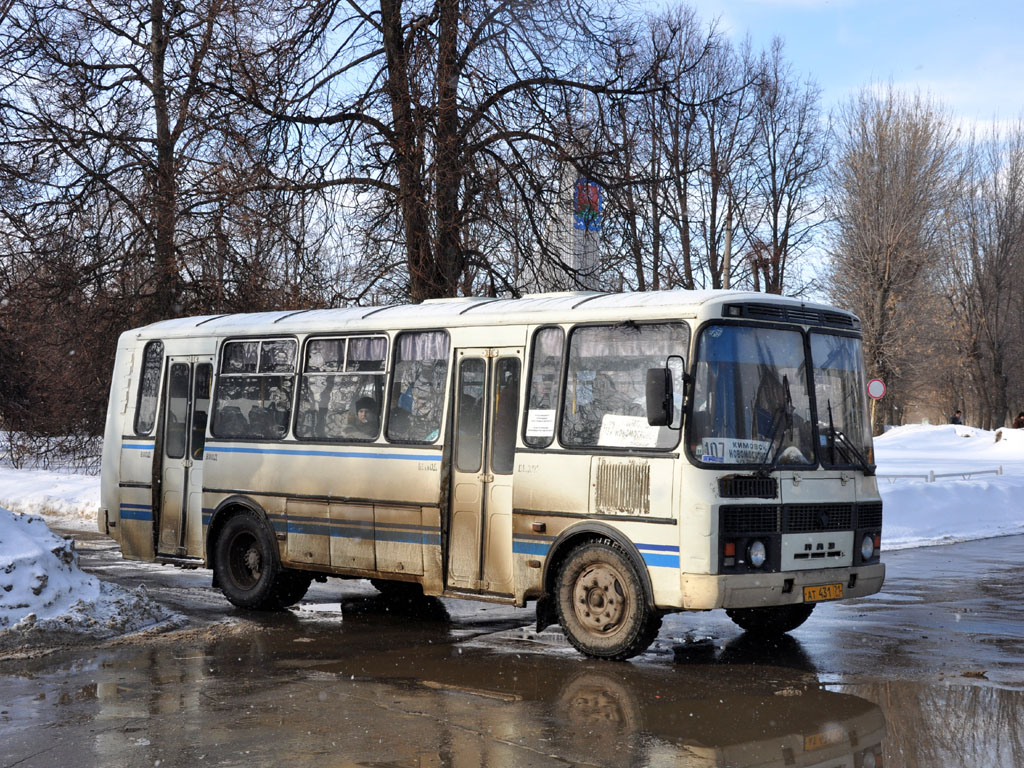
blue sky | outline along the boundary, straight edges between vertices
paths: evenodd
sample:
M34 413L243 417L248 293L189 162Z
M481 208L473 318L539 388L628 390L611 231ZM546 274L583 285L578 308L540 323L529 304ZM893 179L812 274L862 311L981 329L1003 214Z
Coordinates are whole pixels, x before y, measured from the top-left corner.
M766 46L774 35L784 38L787 56L797 72L812 76L822 86L824 106L828 109L846 100L850 95L871 82L889 82L928 92L946 104L953 114L969 122L986 124L993 120L1007 121L1024 115L1024 1L977 2L876 0L689 0L704 21L719 17L724 28L737 40L749 33L757 47Z

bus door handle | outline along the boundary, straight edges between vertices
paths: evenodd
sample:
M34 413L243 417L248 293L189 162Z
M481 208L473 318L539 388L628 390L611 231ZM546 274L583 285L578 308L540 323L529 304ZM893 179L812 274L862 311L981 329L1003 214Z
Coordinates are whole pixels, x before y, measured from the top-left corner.
M480 481L483 483L489 483L494 482L495 477L493 474L485 473L480 476Z

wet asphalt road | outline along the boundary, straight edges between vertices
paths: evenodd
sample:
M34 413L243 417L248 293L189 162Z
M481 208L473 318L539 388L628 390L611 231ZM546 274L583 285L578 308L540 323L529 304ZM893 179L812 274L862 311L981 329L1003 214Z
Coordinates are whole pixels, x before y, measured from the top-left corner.
M531 630L533 611L464 601L428 600L414 607L388 602L363 581L316 584L298 610L272 616L238 612L209 587L210 574L121 561L111 540L80 534L83 566L101 576L131 586L143 581L153 596L191 617L189 628L142 640L60 651L39 658L0 661L0 765L24 768L95 766L373 766L813 766L820 768L1024 766L1024 619L1020 597L1024 560L1024 536L888 554L886 586L881 594L863 600L819 606L807 624L779 643L767 645L744 636L721 612L669 616L653 648L629 664L593 662L576 654L553 628L538 636Z

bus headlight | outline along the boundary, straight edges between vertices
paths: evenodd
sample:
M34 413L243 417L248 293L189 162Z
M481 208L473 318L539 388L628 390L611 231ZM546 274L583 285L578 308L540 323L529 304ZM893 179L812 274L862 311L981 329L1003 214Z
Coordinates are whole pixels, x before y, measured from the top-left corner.
M869 560L874 556L875 547L872 534L865 534L862 540L861 549L861 554L862 560Z
M759 540L755 540L748 546L748 561L750 565L756 568L760 568L765 564L767 555L766 548L763 542Z

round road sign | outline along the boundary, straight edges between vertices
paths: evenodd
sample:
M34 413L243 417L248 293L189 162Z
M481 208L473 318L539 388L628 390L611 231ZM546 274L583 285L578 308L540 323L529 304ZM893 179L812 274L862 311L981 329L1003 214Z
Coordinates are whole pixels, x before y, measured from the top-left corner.
M868 396L874 399L880 399L885 395L886 389L884 382L880 379L876 379L869 380L867 387Z

